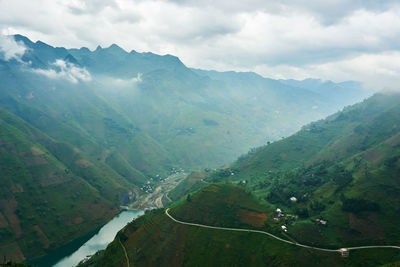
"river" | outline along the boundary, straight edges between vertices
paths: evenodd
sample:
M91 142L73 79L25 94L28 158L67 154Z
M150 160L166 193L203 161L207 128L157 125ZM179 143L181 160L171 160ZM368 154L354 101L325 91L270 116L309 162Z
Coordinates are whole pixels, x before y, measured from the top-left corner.
M92 255L99 250L105 249L110 242L114 239L118 231L122 229L124 226L144 213L143 211L139 210L137 211L124 211L116 216L99 230L99 232L92 237L77 250L69 256L62 259L53 266L56 267L69 267L77 265L84 257L88 255Z

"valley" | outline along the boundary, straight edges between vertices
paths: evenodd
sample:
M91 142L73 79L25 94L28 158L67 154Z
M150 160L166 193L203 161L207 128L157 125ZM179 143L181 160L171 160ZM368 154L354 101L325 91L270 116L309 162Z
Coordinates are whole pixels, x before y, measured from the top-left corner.
M163 208L168 203L173 201L168 197L168 193L177 186L180 182L186 178L187 174L188 173L183 172L175 173L165 178L158 184L156 186L153 192L148 193L141 196L135 201L127 206L121 206L122 209L144 210L154 208Z
M0 267L264 267L400 267L400 0L375 1L345 0L314 1L264 0L145 0L0 0Z
M176 56L127 51L116 45L95 49L54 47L39 41L34 42L21 35L13 35L12 39L28 48L19 61L0 59L0 225L0 257L19 262L38 262L72 244L79 243L109 222L123 210L135 212L145 210L145 214L122 228L107 248L104 243L86 266L140 265L198 265L209 266L232 264L258 266L268 264L279 266L293 265L296 258L304 264L343 266L363 263L368 260L368 266L400 261L394 249L398 249L400 234L396 229L399 197L399 95L395 93L369 94L358 81L336 82L315 79L287 80L266 78L251 72L221 72L189 68ZM352 252L349 257L338 257L340 247Z
M130 224L120 232L119 241L125 246L130 264L145 266L161 263L166 266L202 264L206 265L235 264L254 266L266 265L285 266L296 264L304 265L353 266L377 266L400 261L400 245L399 232L395 229L398 223L399 173L400 95L396 93L379 94L330 116L324 120L305 125L302 130L291 136L256 149L229 165L219 169L191 173L168 193L174 201L162 209L153 210ZM116 265L127 258L118 257L115 239L106 250L98 252L85 266ZM173 259L164 253L149 253L154 251L166 251L179 257Z

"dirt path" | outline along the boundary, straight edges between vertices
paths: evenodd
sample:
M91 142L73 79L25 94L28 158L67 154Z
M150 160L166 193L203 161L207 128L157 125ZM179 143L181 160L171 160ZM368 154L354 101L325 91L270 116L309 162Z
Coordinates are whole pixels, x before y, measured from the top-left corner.
M283 239L272 234L268 232L256 230L248 229L231 228L221 227L210 226L206 225L191 223L180 221L172 217L169 213L169 208L165 210L165 214L172 220L175 222L180 224L193 226L212 229L223 230L231 231L246 232L251 232L264 234L269 236L279 241L294 245L301 247L328 252L341 252L341 249L328 249L310 246L291 241ZM374 248L387 248L400 249L400 246L393 246L387 245L389 246L370 246L350 247L345 249L350 250L369 249Z
M128 267L130 267L130 264L128 256L125 248L123 244L119 238L118 240L123 249L125 255L127 266Z

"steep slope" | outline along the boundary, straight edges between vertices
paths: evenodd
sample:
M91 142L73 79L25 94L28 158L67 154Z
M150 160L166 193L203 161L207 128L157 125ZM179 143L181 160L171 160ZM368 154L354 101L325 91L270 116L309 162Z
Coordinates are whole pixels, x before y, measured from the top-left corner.
M92 160L85 154L68 144L55 141L12 114L0 109L0 158L1 162L0 181L0 249L2 256L9 260L21 261L41 255L91 231L107 221L118 212L120 194L129 188L129 184L108 166Z
M93 150L94 144L109 150L110 155L120 156L134 168L147 174L152 175L163 170L168 161L166 153L159 144L133 124L109 105L106 100L97 95L93 89L84 82L61 79L51 79L44 75L39 75L30 69L20 65L9 62L0 62L4 67L0 73L3 83L0 101L1 105L9 111L19 116L26 121L55 139L67 141L94 156L99 156L99 150ZM85 145L85 139L93 144Z
M25 81L18 77L20 85L36 85L44 80L29 74L33 73L54 81L59 80L73 82L75 86L67 86L67 93L75 96L83 93L84 102L79 104L80 108L96 105L96 113L101 106L108 105L125 120L125 124L141 131L140 136L147 135L160 145L157 150L163 149L162 158L169 156L171 160L182 167L195 168L208 166L217 167L232 161L251 147L263 145L268 140L275 140L293 133L306 123L322 118L355 101L362 99L368 94L358 86L348 83L336 84L332 82L323 83L318 88L306 81L285 82L264 78L253 73L218 72L189 69L176 57L169 55L161 56L150 53L127 52L114 44L107 48L98 47L93 52L86 48L76 49L55 48L39 41L34 43L25 37L16 34L15 39L25 44L29 49L22 58L26 62ZM167 164L156 157L159 153L153 153L148 160L160 160L153 167ZM131 152L134 146L121 142L119 150L129 147ZM90 134L96 134L102 122L97 122ZM143 153L125 152L126 158ZM71 112L73 120L84 119ZM102 110L103 116L108 117L109 110ZM50 84L49 90L55 89L59 85ZM140 167L139 171L150 171L145 167ZM26 92L25 96L32 97L31 92ZM93 93L103 101L93 98ZM153 173L162 172L162 167ZM151 152L155 149L143 149ZM80 114L87 114L89 110ZM152 165L147 162L142 164Z
M114 107L129 118L156 140L183 166L194 167L203 166L215 167L225 164L244 152L250 147L262 145L268 140L275 140L294 132L307 122L319 119L336 111L343 106L354 102L347 100L347 94L337 92L336 96L344 99L341 104L329 102L333 99L302 88L289 86L277 81L266 79L254 74L248 75L237 73L226 79L215 76L206 75L202 72L187 69L177 58L176 67L165 63L157 65L157 69L147 72L134 72L129 76L122 79L117 76L113 78L100 76L99 91L112 103ZM366 94L359 93L357 100L361 100ZM239 76L242 82L236 82ZM141 62L139 58L134 60ZM330 92L335 95L335 91Z
M400 151L399 146L400 126L400 94L380 94L347 109L324 120L306 126L293 136L266 146L243 158L231 166L231 169L220 170L212 174L206 181L239 181L258 195L271 209L279 207L287 212L300 216L299 220L289 227L289 232L296 241L327 246L339 246L343 244L383 244L400 242L400 233L396 228L399 222L398 218L400 195L400 182L398 178L400 173ZM323 228L317 219L322 219L328 222ZM310 235L315 237L311 242ZM294 201L289 200L294 197Z
M56 49L38 42L24 56L30 60L32 65L39 66L42 73L36 73L28 63L22 63L16 60L6 61L0 60L0 81L1 79L0 101L1 161L0 228L1 232L0 245L1 262L4 258L20 261L44 255L63 245L96 229L115 215L125 195L130 191L146 182L149 176L159 174L166 175L170 162L165 150L152 138L141 131L116 111L90 87L80 80L71 80L65 73L69 71L62 68L78 68L67 65L60 65L61 70L53 70L54 57L64 56L65 49ZM61 75L61 79L52 79L45 75ZM74 60L67 57L68 62Z
M398 260L399 255L395 249L370 251L362 250L351 252L350 258L342 258L338 252L322 251L304 248L283 242L267 235L255 232L230 231L217 228L222 227L267 231L288 240L292 239L280 230L280 226L273 218L274 214L261 204L248 192L239 187L227 184L215 184L207 186L172 208L169 212L175 219L185 222L217 227L213 229L180 224L174 221L165 214L164 210L153 211L139 218L120 231L115 239L105 250L98 253L87 263L82 266L124 266L128 265L141 266L287 266L351 266L363 264L367 266L374 266Z

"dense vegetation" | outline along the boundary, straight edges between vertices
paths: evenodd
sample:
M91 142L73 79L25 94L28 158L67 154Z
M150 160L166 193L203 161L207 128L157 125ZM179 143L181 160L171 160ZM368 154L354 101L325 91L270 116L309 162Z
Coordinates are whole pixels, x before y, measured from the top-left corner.
M155 210L135 220L123 229L105 251L98 252L85 266L126 266L126 260L122 246L127 250L130 265L139 266L284 266L353 266L357 265L376 266L389 262L398 261L400 257L396 250L377 250L352 251L349 258L342 258L338 252L323 252L301 248L278 241L263 234L243 232L233 232L182 225L174 222L164 214L164 210ZM228 184L215 184L207 186L172 208L170 212L174 217L180 220L216 226L233 227L268 231L287 239L292 239L280 230L280 224L273 220L274 213L258 202L255 196L239 187Z
M202 180L210 182L227 181L238 184L254 192L264 204L272 210L279 207L286 212L298 215L299 219L290 226L289 234L298 241L327 246L341 246L345 244L399 244L400 234L394 227L399 222L396 214L400 211L398 206L400 187L398 178L400 173L400 151L399 146L400 126L400 96L396 94L378 94L364 102L348 108L324 120L304 126L302 130L292 136L265 146L242 157L228 168L214 171ZM176 193L176 199L192 189L187 188ZM317 219L327 220L327 224L322 228ZM316 236L313 241L309 236Z

